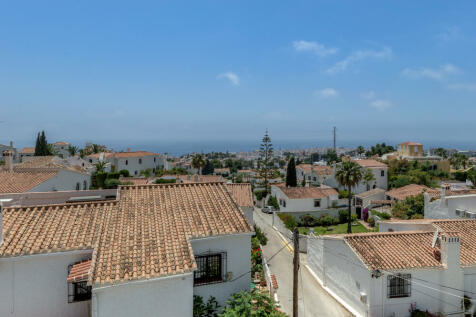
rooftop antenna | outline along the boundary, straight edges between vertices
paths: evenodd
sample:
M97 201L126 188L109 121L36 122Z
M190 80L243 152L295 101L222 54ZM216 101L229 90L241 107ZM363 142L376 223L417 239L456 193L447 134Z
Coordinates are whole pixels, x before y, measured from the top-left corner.
M334 125L333 130L333 147L335 153L336 151L336 128Z

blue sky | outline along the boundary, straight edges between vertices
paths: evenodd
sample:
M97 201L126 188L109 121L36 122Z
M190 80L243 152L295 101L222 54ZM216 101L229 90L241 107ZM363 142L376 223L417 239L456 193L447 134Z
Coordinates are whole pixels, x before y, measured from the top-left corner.
M39 129L45 129L50 140L66 140L81 144L85 141L137 143L166 142L234 142L260 139L266 126L275 140L316 142L317 146L330 140L332 126L337 126L341 143L385 141L394 142L410 140L444 144L472 144L475 135L476 59L476 2L470 1L136 1L11 1L0 3L0 144L12 139L19 145L29 145Z

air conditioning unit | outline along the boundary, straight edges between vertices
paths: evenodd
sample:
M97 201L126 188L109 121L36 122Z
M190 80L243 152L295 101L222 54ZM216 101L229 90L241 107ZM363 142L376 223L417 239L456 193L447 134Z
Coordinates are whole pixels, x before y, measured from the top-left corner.
M462 216L464 213L464 211L459 209L456 209L455 212L456 216Z
M367 294L362 292L360 294L360 301L363 303L367 303Z
M468 216L468 218L472 219L476 219L476 213L474 212L467 212Z

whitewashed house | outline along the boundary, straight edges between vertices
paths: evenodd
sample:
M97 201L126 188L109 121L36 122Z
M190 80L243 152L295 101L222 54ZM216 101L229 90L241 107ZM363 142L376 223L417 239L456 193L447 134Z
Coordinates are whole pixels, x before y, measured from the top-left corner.
M56 154L61 157L64 158L70 157L71 155L69 151L69 147L72 145L70 143L62 141L57 141L59 142L52 143L51 145L55 153Z
M281 212L300 213L325 211L333 207L337 207L338 203L338 192L334 189L326 186L316 187L287 187L283 184L279 185L275 185L271 186L271 195L277 198Z
M98 162L102 155L104 162L109 163L115 171L127 170L131 176L136 176L140 175L140 172L149 168L153 173L157 169L164 168L165 161L165 157L160 154L146 151L131 151L127 152L116 152L108 153L110 152L92 154L86 157L90 163L94 164Z
M22 162L24 158L33 157L35 153L35 148L33 147L24 147L19 153L19 158Z
M452 190L443 184L440 195L425 193L424 218L437 219L459 219L463 218L476 219L476 190Z
M324 165L304 164L300 164L296 166L296 176L299 184L301 184L304 179L307 184L316 185L318 186L324 183L327 179L331 177L333 173L332 174L333 167Z
M476 226L476 220L440 220L431 222L431 227L426 227L424 231L387 232L326 236L310 236L308 240L308 266L325 289L356 316L389 316L397 317L409 316L411 308L445 316L463 316L465 311L462 307L464 296L474 304L466 312L473 313L476 300Z
M0 214L0 316L77 317L183 316L193 317L193 295L200 295L206 300L213 295L222 307L231 294L243 290L250 290L250 254L252 227L224 184L182 184L123 186L118 189L117 199L112 201L86 202L13 208L4 208Z
M359 184L352 189L353 193L357 194L368 191L372 189L379 188L384 190L388 190L388 167L386 164L376 160L370 159L356 159L355 162L364 169L370 170L374 176L374 180L368 182L364 180L360 181ZM331 177L327 178L324 182L324 184L341 190L348 189L341 186L337 181L335 177L335 174L337 170L336 166L334 164Z

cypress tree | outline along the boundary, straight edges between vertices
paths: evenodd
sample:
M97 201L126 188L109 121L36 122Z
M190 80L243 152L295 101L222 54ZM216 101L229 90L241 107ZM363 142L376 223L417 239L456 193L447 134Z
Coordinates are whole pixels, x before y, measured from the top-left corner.
M286 186L289 187L296 187L297 185L296 166L294 157L291 157L288 164L287 168L286 181Z
M37 156L41 156L41 152L40 137L40 133L38 133L37 136L35 146L35 151L34 155Z
M204 167L202 171L202 175L210 175L214 173L214 168L209 160L207 159Z

